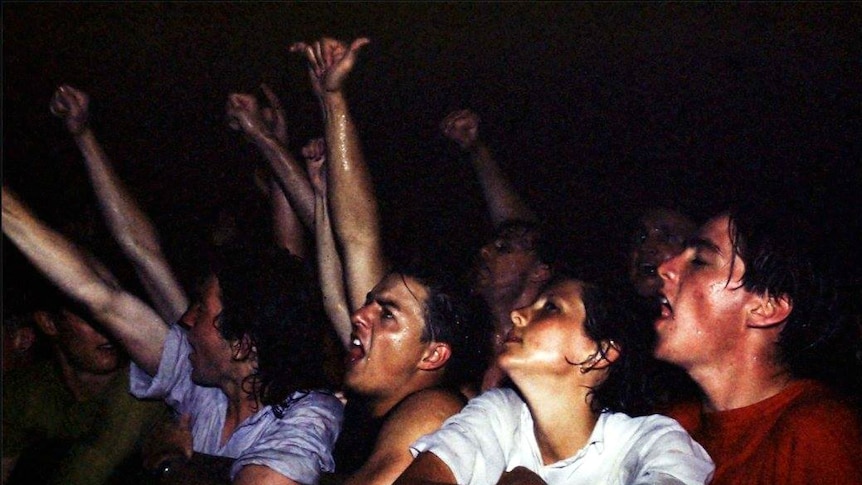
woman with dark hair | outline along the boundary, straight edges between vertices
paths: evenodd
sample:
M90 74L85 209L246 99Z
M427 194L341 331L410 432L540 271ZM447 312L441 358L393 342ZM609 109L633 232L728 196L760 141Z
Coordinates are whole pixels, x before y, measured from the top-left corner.
M496 361L515 385L516 389L495 388L470 401L463 411L449 419L441 429L420 439L411 448L418 456L396 483L460 483L464 484L525 483L670 483L705 484L712 476L713 464L706 452L672 419L657 415L630 417L642 413L645 403L639 365L641 346L628 344L636 327L623 303L602 289L573 278L559 276L550 282L532 305L511 312L513 326Z

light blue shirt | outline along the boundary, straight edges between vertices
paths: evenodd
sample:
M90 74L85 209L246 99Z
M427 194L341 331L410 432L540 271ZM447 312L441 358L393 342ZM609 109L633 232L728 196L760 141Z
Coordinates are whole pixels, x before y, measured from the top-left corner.
M662 484L705 484L712 476L714 464L706 452L674 419L659 415L632 418L622 413L602 413L585 447L572 456L552 464L544 465L535 436L532 417L524 401L511 389L492 389L471 400L461 412L449 418L440 429L419 439L410 447L414 456L423 451L430 451L447 464L460 484L496 484L503 472L522 466L536 473L549 484L585 485Z
M343 417L343 405L334 395L326 391L296 392L290 398L282 418L277 417L270 406L265 406L238 426L224 445L220 444L228 402L226 395L219 388L198 386L191 381L191 364L188 357L191 349L184 329L175 324L167 335L157 374L151 377L133 363L130 373L131 393L139 398L162 398L178 413L191 415L193 447L196 452L236 459L231 469L232 480L244 465L263 465L297 482L307 484L317 483L321 473L334 471L333 447L341 428Z

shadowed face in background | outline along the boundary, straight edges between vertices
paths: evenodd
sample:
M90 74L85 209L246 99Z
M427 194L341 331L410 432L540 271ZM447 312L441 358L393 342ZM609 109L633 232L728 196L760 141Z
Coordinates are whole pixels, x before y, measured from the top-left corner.
M696 227L694 223L681 213L667 209L660 208L651 210L644 214L639 221L637 229L633 234L630 255L629 277L637 292L640 296L651 297L656 296L662 287L662 281L657 270L662 263L682 252L688 239L694 234Z

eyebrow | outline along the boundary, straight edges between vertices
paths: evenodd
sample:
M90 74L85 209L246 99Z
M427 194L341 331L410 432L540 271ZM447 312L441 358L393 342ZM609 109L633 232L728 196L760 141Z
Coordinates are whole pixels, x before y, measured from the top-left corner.
M692 237L687 241L686 246L701 251L708 251L719 254L723 254L722 253L718 245L709 240L702 237Z
M384 298L372 292L369 292L366 297L366 304L373 302L379 304L377 305L388 307L398 311L402 311L401 310L400 306L393 300L386 298Z

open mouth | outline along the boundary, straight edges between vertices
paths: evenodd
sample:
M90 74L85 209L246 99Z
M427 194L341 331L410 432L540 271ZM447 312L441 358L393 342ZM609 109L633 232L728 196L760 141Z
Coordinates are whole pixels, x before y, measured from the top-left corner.
M518 336L516 336L513 330L509 330L506 334L503 343L518 343L522 342L522 338Z
M358 337L352 335L352 337L349 349L348 348L347 361L348 365L353 364L360 360L364 357L366 353L361 341Z
M659 302L661 310L661 319L670 318L673 316L673 309L668 300L663 294L659 298Z

